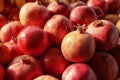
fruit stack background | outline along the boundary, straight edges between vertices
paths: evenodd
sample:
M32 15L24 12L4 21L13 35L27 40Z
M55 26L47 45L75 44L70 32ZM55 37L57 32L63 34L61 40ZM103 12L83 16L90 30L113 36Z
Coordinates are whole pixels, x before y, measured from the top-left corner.
M0 0L0 80L120 80L120 0Z

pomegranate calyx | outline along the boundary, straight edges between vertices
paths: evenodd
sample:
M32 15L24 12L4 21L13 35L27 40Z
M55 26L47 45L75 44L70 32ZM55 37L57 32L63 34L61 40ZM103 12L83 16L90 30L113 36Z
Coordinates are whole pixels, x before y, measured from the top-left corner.
M102 60L105 61L109 55L107 54L105 54L101 56Z
M86 29L85 24L84 24L81 26L80 24L76 24L78 25L74 27L81 33L85 31Z
M100 20L96 20L93 25L96 27L99 27L104 25L102 21Z
M22 58L22 62L26 64L30 64L31 62L29 58L30 57L24 56Z
M36 4L41 5L42 4L41 0L36 0L35 2Z

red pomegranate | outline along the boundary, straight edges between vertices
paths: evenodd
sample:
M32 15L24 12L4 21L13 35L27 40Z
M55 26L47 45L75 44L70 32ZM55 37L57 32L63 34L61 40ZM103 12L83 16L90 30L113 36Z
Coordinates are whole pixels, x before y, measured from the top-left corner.
M58 14L57 14L53 16L46 22L46 23L44 27L44 32L45 30L48 34L50 42L54 45L60 46L61 44L61 42L65 35L70 32L74 30L74 27L71 21L66 17L62 15Z
M108 51L115 47L116 46L119 39L119 33L117 29L113 23L108 20L100 19L102 20L96 20L92 22L92 23L88 25L86 31L91 34L94 38L96 43L96 49L102 51Z
M0 36L1 42L7 42L16 37L18 34L24 27L20 22L21 21L13 21L11 22L10 22L6 24L1 28L0 32Z
M108 9L109 7L108 3L104 0L88 0L87 3L88 6L93 7L100 7L103 11L105 15L108 13Z
M59 14L63 15L67 17L69 17L69 14L71 10L71 8L70 4L67 3L59 0L55 0L51 2L50 2L47 7L48 10L50 11L51 15Z
M32 26L27 26L23 29L21 31L18 35L17 38L17 42L18 46L20 49L24 54L28 54L34 56L40 56L46 49L49 45L48 36L48 34L39 27L34 25Z
M97 16L95 12L91 7L87 6L79 6L75 7L75 8L71 10L70 15L70 19L73 23L75 25L80 24L81 25L85 24L86 26L92 22L93 21L97 19Z
M115 80L118 74L118 66L116 61L113 56L109 55L111 54L107 52L102 51L104 52L95 52L95 54L93 58L89 61L89 64L94 71L97 77L97 80Z
M96 74L94 72L92 68L88 65L84 63L74 63L70 65L65 69L65 70L62 75L62 80L97 80Z
M66 60L67 59L68 61L75 62L86 62L90 60L94 55L95 49L95 41L92 35L91 35L82 29L82 27L78 26L77 30L73 31L72 31L65 36L62 41L61 45L61 49L62 53Z
M47 74L49 74L53 76L58 77L60 78L64 70L68 67L69 63L70 62L66 60L63 56L60 49L57 47L49 47L45 52L43 55L44 56L41 56L40 62L44 73Z
M109 13L116 13L120 8L120 0L105 0L108 4L109 5L108 12Z
M41 66L36 58L33 57L29 55L20 55L22 56L18 56L12 60L8 66L7 65L6 72L6 80L24 80L22 79L27 80L32 80L38 76L43 74L42 71Z

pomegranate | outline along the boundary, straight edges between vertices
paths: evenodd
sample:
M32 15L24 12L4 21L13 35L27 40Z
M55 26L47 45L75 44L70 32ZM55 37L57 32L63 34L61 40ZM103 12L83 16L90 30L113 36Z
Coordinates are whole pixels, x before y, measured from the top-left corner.
M107 52L102 51L104 52L95 52L95 54L93 58L89 61L89 65L91 66L95 73L97 77L97 80L115 80L118 74L118 66L116 60L112 57L114 56L109 55L111 54Z
M64 2L59 0L56 0L48 4L47 9L50 11L51 15L58 14L64 15L64 16L68 17L71 10L71 8L70 4Z
M36 2L28 2L23 5L20 10L19 16L21 24L24 26L29 26L33 25L40 26L42 29L45 23L48 19L50 16L49 12L45 6L41 4L39 4L39 0Z
M120 8L120 0L105 0L108 4L109 5L108 12L109 13L116 13Z
M5 70L3 66L1 64L0 67L0 80L4 80L5 76Z
M117 44L113 49L109 51L113 57L114 57L117 62L119 69L120 67L120 57L119 59L120 53L120 38Z
M34 56L40 56L45 50L48 46L49 44L48 37L47 33L40 28L40 27L34 25L32 26L27 26L23 29L21 31L18 35L17 38L17 42L18 46L23 53L28 54Z
M67 67L69 64L69 63L63 56L59 48L57 47L49 47L43 55L40 60L43 71L45 74L49 74L54 76L57 77L61 77L61 76L63 72Z
M74 27L71 21L66 17L62 15L58 14L57 14L53 16L46 22L46 23L44 27L44 31L48 32L49 39L52 44L59 46L61 45L61 42L64 36L71 31L75 30L74 29Z
M102 20L96 20L92 22L92 23L88 25L86 31L91 34L94 38L96 43L96 49L102 51L108 51L115 47L116 46L119 39L119 33L117 29L113 23L108 20L100 19Z
M95 51L95 41L92 35L91 35L85 31L84 30L82 27L78 26L77 30L73 31L72 31L65 36L62 41L61 45L61 49L62 53L66 60L67 59L68 61L75 62L86 62L90 60L93 56Z
M1 42L8 42L9 41L18 35L18 33L23 29L23 25L19 22L21 21L13 21L11 22L10 22L6 24L1 28L0 32L0 36Z
M88 0L87 3L88 6L93 7L100 7L103 11L105 15L108 13L108 9L109 7L108 3L104 0Z
M37 77L33 80L59 80L59 79L51 75L41 75Z
M75 7L75 8L71 10L70 15L70 19L73 23L74 25L78 24L82 25L85 24L86 26L92 22L93 21L97 19L97 16L95 12L91 7L87 6L79 6Z
M42 71L41 66L38 61L38 60L33 57L29 55L20 55L22 56L18 56L13 59L7 67L6 70L6 80L24 80L22 79L27 80L32 80L38 76L43 74Z
M4 66L4 67L7 66L11 59L11 55L9 49L5 44L0 42L0 64Z
M23 55L24 54L20 49L17 44L17 40L15 39L13 39L8 42L4 43L9 49L11 56L11 60L12 60L16 57L20 55Z
M100 7L92 7L96 13L98 18L98 19L102 19L106 16L105 15L103 11Z
M97 80L96 74L94 72L92 68L88 65L84 63L74 63L70 65L65 69L65 70L62 75L62 80Z
M0 30L1 28L1 27L8 23L8 19L4 14L0 14L0 22L1 20L0 25Z

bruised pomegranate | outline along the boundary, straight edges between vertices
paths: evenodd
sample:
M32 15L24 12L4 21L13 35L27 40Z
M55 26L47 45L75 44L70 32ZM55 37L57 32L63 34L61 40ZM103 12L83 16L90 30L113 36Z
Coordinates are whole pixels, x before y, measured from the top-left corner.
M6 80L24 80L22 79L27 80L32 80L43 73L42 72L41 66L38 61L38 60L33 57L29 55L20 55L22 56L17 56L17 57L13 59L7 67L6 72Z
M60 77L65 69L66 69L69 64L69 63L63 56L59 48L57 47L49 47L43 55L40 60L43 71L45 74L49 74L55 76L56 77Z
M72 31L65 36L62 41L61 48L62 53L66 60L67 59L68 61L75 62L86 62L90 60L93 56L95 51L95 42L93 36L86 32L79 26L77 29L78 30Z
M73 23L74 25L78 24L82 25L85 24L86 26L92 22L93 21L97 19L97 16L95 12L91 7L85 5L83 6L78 6L72 9L70 13L70 19Z
M75 30L74 29L74 27L71 21L66 17L62 15L58 14L57 14L53 16L46 22L46 23L44 27L44 32L45 30L48 34L50 42L55 45L60 46L61 44L61 42L65 35L71 31Z
M46 21L46 19L47 21L50 16L49 12L45 6L41 4L38 3L40 2L28 2L26 3L21 7L19 15L20 21L22 25L26 26L30 25L28 26L33 25L40 26L42 29L44 25Z
M1 64L0 67L0 80L4 80L5 76L5 70L3 66Z
M62 75L62 80L97 80L96 74L94 72L92 68L88 65L84 63L74 63L70 65L65 69L65 70Z
M37 77L33 80L60 80L55 77L51 75L41 75Z
M1 42L8 42L9 41L18 35L18 33L23 29L23 25L19 22L21 21L13 21L11 22L10 22L6 24L1 28L0 32L0 36Z
M52 2L48 4L47 9L50 11L51 15L58 14L65 15L63 16L69 17L69 14L71 10L71 8L70 4L67 3L59 0L56 0L52 1Z
M92 22L92 23L88 25L86 31L91 34L94 38L96 43L96 49L102 51L108 51L115 47L116 46L119 39L119 33L117 29L113 23L108 20L102 20L104 19L100 20L96 20Z
M116 61L113 56L109 55L111 54L107 52L102 51L104 52L95 52L95 54L93 58L89 61L89 65L91 66L95 73L97 77L97 80L115 80L118 74L118 66Z
M40 28L40 27L34 25L32 26L27 26L23 29L21 31L18 35L17 38L17 42L18 46L23 53L28 54L34 56L40 56L45 50L48 46L49 44L48 37L47 33Z

